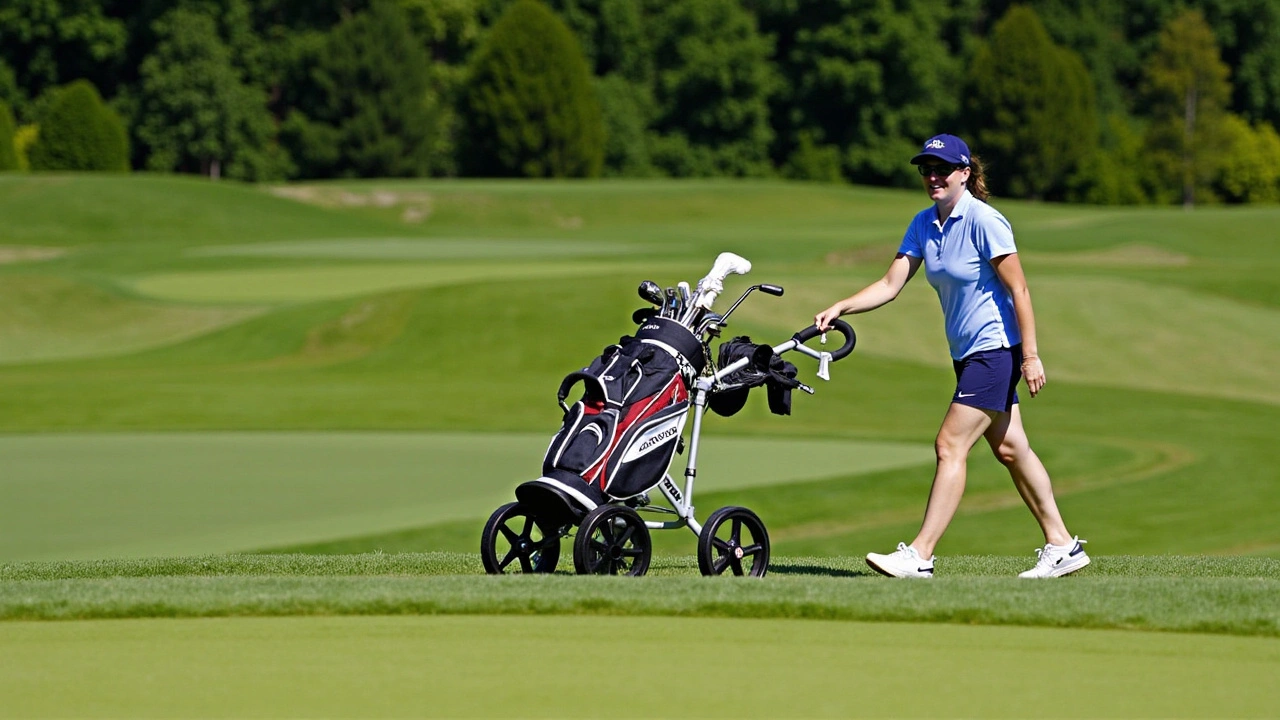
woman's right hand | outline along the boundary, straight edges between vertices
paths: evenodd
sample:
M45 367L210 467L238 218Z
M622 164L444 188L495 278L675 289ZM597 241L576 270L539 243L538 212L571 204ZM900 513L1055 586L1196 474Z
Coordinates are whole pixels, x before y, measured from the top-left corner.
M815 315L815 320L814 324L819 330L824 332L832 328L830 323L834 320L840 317L843 313L843 302L835 304L819 313Z

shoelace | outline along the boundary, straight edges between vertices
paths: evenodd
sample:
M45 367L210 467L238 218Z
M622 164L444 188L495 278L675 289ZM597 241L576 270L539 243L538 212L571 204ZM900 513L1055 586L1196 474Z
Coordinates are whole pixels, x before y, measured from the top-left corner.
M1053 555L1052 548L1055 546L1048 544L1042 548L1036 548L1035 551L1038 557L1037 566L1052 566L1053 562Z
M900 554L908 558L912 557L914 554L911 550L909 546L904 542L899 542L895 554Z

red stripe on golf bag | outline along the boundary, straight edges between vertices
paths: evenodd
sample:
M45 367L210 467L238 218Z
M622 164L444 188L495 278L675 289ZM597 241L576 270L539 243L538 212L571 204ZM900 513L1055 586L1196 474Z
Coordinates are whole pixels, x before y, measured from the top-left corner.
M587 368L567 376L560 390L562 401L572 386L580 382L585 386L583 397L567 409L562 426L549 446L543 465L545 474L552 469L572 472L616 500L641 494L658 484L668 469L677 448L690 398L680 361L656 345L632 338L624 338L621 344L611 346Z

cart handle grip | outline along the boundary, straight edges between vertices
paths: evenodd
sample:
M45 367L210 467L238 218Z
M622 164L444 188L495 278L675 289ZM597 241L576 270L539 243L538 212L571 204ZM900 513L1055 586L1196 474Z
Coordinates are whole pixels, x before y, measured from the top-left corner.
M844 336L845 342L843 346L831 353L832 360L837 361L849 355L853 350L856 344L856 335L852 327L843 320L836 319L831 321L831 328ZM802 344L822 334L815 325L811 325L794 334L793 338L797 343Z

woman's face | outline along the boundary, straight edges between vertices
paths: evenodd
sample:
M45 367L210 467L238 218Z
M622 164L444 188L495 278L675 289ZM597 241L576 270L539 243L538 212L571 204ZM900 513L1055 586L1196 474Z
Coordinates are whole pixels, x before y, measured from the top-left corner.
M929 196L935 203L945 205L953 203L961 196L971 172L970 168L946 163L938 159L927 159L918 166L922 176L922 181Z

